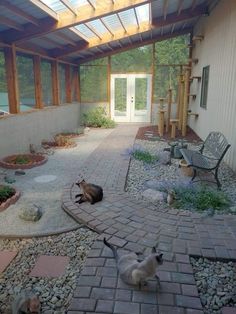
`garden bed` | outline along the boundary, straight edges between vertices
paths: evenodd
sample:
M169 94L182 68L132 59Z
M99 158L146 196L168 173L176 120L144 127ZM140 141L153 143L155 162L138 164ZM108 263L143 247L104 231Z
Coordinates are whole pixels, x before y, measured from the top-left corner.
M9 207L9 206L13 204L18 200L20 196L20 192L15 189L15 188L7 186L8 185L0 185L0 212L4 210Z
M43 156L45 155L37 154L16 154L14 155L8 156L0 160L0 166L4 168L13 169L29 169L34 167L39 166L43 164L47 161L47 157Z

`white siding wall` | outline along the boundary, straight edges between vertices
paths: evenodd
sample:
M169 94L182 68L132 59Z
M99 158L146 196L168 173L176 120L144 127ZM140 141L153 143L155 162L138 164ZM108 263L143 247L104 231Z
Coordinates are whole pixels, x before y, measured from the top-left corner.
M43 139L51 139L56 134L62 132L69 132L74 131L79 127L80 119L80 106L77 102L73 104L63 105L56 107L46 108L46 109L22 114L6 116L6 117L0 119L0 158L15 153L24 153L29 151L29 144L40 145Z
M202 17L199 21L194 30L194 35L204 34L204 40L195 42L195 46L193 49L193 57L199 59L199 63L192 66L192 75L198 76L202 76L202 68L210 64L210 69L207 104L207 109L200 108L201 86L201 81L199 84L195 79L191 86L191 94L197 94L196 100L190 100L190 109L194 112L199 113L199 117L196 119L192 117L189 118L189 126L204 140L210 131L220 131L224 134L231 145L232 145L224 160L236 171L236 0L221 0L208 17Z

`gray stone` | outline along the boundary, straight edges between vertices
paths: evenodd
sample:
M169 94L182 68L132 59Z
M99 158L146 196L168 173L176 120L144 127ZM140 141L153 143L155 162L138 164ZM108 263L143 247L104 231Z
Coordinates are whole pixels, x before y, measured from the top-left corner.
M167 165L171 164L171 155L169 151L163 151L159 153L158 156L159 160L158 158L159 163L163 165Z
M146 189L148 190L145 190L142 194L143 197L148 200L152 202L163 202L165 199L164 193L159 191L157 191L150 189Z
M21 208L19 213L19 217L24 220L29 221L34 221L32 222L38 221L41 217L43 213L42 210L42 208L38 206L33 204L32 206Z

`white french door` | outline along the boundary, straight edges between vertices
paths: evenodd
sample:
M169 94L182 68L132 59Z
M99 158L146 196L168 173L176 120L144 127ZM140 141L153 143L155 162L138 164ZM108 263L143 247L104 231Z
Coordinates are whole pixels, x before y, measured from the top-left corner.
M111 116L114 121L119 122L150 122L151 96L151 74L112 74L111 77Z

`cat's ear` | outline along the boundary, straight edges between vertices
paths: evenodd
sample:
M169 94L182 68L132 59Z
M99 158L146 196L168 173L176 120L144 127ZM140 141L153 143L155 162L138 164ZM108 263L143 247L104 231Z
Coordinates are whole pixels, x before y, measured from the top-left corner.
M155 247L152 247L152 253L156 253L157 252Z
M161 259L163 257L163 253L162 252L159 256Z

